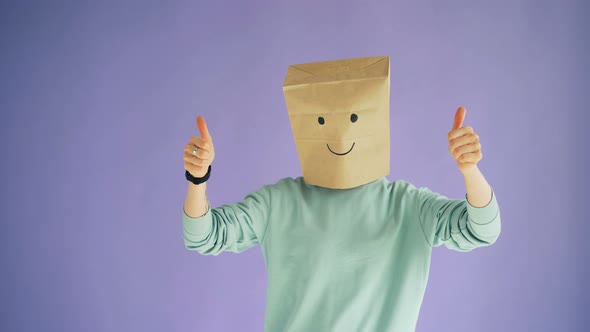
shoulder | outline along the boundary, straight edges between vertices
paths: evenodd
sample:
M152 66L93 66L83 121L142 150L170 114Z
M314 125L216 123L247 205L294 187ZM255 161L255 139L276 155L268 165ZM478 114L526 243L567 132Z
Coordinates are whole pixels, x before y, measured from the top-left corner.
M450 198L434 190L427 186L420 185L420 186L405 180L398 180L399 183L396 188L397 192L400 192L409 199L419 204L423 204L425 201L436 200L450 200ZM461 199L455 200L460 201Z
M277 180L273 183L268 184L264 186L271 194L275 195L292 193L297 192L303 190L305 184L302 177L298 177L294 178L290 177L285 177Z
M391 182L389 182L389 187L393 192L400 193L413 193L421 189L415 185L411 182L407 180L403 179L396 179L395 181Z
M289 187L293 187L300 186L303 182L301 177L291 178L293 177L285 177L277 180L273 183L267 184L267 186L275 188Z
M402 179L397 179L391 182L388 179L385 184L387 188L392 200L402 205L407 205L416 202L419 198L420 193L422 192L424 188L418 186L408 180Z

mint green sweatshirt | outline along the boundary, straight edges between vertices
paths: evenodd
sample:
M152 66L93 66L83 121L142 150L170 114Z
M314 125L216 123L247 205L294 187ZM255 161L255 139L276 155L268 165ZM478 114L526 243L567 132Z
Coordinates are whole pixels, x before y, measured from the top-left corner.
M501 228L499 208L493 190L490 202L485 207L474 207L466 199L454 200L433 192L425 186L419 188L404 180L389 181L384 177L364 185L349 189L330 189L307 184L300 177L280 179L276 184L267 185L249 194L240 202L210 208L205 215L197 218L189 217L183 209L183 236L186 247L205 255L217 255L224 251L241 252L257 244L261 246L268 275L265 332L314 331L392 331L399 332L414 331L428 280L432 248L443 244L449 249L464 251L493 244L499 236Z

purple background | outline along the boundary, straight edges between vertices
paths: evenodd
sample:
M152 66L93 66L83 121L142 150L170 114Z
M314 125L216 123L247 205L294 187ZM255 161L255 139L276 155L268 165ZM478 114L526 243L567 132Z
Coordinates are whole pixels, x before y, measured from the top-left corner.
M241 1L177 2L151 1L92 4L77 2L2 2L0 14L0 154L2 162L0 251L2 256L0 331L263 331L267 279L263 258L258 245L238 255L203 256L185 249L182 239L181 213L187 188L182 159L183 146L198 133L194 118L204 115L214 140L217 154L208 192L213 205L236 202L264 184L301 174L281 87L288 64L374 55L391 55L391 181L402 178L453 198L464 198L464 181L447 149L447 138L457 106L467 106L465 125L471 125L481 137L483 157L479 167L495 190L502 213L502 234L494 246L464 254L441 247L434 249L430 277L417 328L422 331L585 331L590 322L587 312L590 305L587 194L588 145L589 64L588 1L378 1Z

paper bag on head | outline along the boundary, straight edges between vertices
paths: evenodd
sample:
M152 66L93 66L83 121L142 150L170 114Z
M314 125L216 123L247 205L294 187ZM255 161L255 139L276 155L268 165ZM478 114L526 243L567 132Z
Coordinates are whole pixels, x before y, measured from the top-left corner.
M371 182L389 174L390 164L389 93L390 88L389 71L389 56L379 56L325 61L293 65L289 66L283 86L283 90L305 183L324 187L338 189L352 188Z

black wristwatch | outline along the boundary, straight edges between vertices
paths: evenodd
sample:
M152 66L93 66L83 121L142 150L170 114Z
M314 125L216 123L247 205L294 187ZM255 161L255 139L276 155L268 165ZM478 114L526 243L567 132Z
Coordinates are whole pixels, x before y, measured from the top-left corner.
M209 165L207 173L202 177L199 178L197 177L192 176L188 170L185 170L185 176L188 181L191 182L196 185L206 182L209 178L211 173L211 165Z

